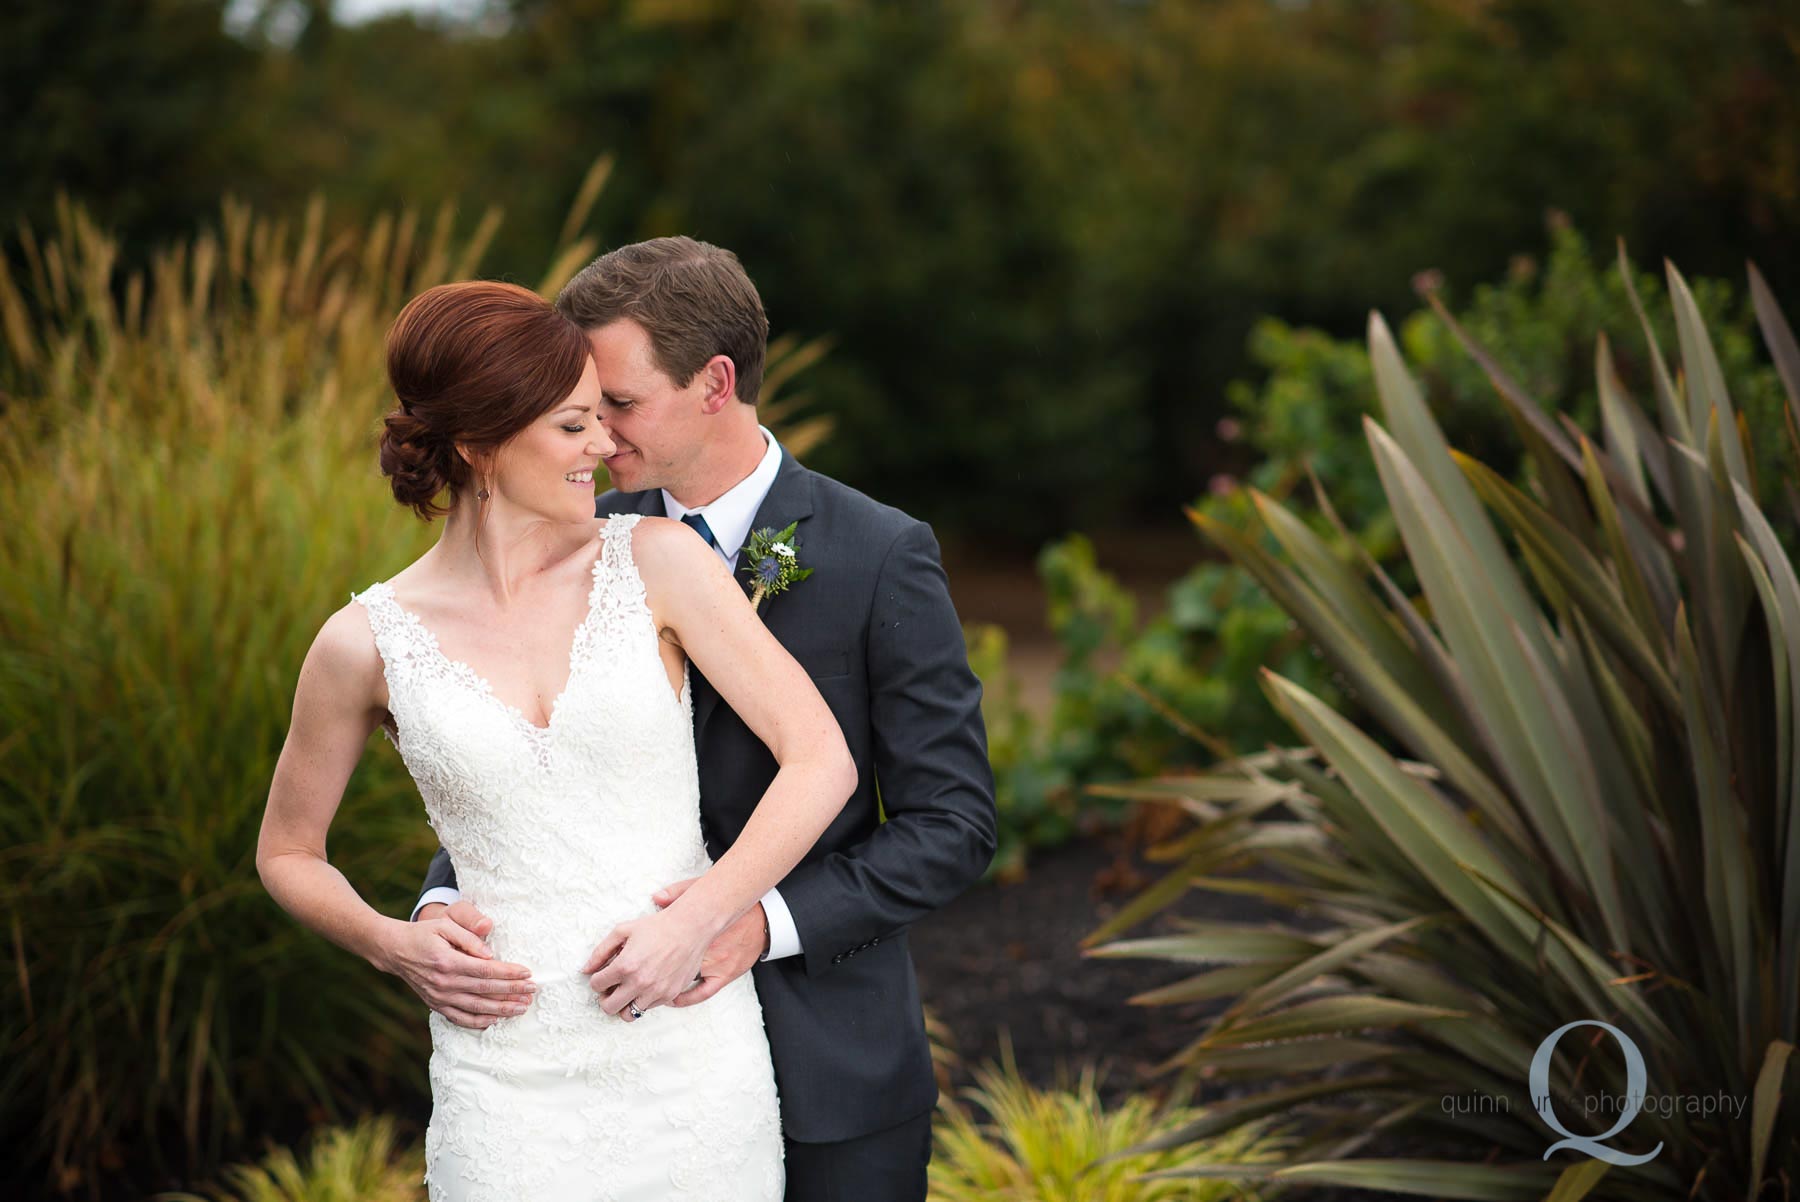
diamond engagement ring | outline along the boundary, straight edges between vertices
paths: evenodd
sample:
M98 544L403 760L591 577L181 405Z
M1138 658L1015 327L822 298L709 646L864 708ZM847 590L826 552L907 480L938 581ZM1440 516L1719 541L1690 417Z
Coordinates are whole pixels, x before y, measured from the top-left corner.
M627 1010L633 1019L640 1019L644 1016L644 1012L638 1008L635 1002L628 1003Z

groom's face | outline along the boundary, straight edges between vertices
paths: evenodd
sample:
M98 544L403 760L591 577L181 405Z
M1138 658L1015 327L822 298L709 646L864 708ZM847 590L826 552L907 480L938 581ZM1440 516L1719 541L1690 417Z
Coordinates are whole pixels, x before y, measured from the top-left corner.
M604 461L614 487L631 493L661 487L678 494L684 490L709 430L704 419L705 373L700 373L685 387L678 386L655 362L651 340L642 326L627 317L588 332L594 361L604 396L600 410L607 430L617 447Z

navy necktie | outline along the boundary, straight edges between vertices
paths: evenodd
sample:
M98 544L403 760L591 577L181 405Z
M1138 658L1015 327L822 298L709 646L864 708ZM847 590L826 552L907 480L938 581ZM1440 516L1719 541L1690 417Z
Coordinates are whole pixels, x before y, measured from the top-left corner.
M710 547L717 550L719 545L717 540L703 516L697 513L690 513L683 516L680 520L696 531Z

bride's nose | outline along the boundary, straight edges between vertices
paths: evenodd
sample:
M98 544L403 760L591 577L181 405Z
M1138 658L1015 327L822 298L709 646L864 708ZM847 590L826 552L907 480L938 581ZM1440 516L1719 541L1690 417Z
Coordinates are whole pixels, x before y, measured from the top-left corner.
M596 421L589 426L592 433L587 451L601 458L609 457L616 452L616 445L602 422Z

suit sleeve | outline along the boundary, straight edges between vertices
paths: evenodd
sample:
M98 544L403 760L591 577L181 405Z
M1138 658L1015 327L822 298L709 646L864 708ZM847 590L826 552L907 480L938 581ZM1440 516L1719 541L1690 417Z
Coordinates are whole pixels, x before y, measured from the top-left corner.
M915 522L895 539L879 573L871 605L867 656L874 769L885 820L864 843L798 868L778 886L794 917L809 974L827 970L842 958L949 902L984 874L996 849L997 825L993 780L980 708L982 684L969 667L961 625L951 601L937 543L928 525Z
M439 887L457 888L457 880L453 864L446 849L440 846L430 862L421 890L421 895ZM423 902L423 895L420 902L415 903L413 914L416 919L418 909Z

